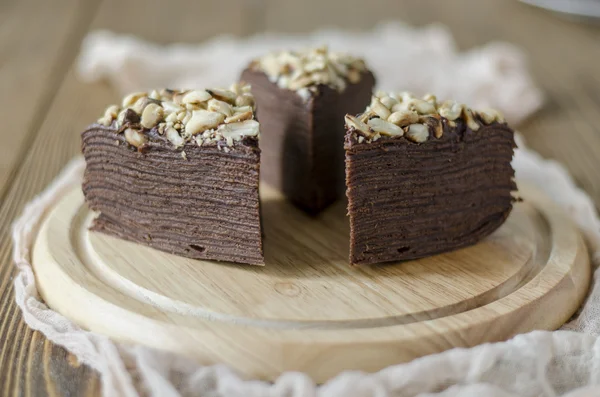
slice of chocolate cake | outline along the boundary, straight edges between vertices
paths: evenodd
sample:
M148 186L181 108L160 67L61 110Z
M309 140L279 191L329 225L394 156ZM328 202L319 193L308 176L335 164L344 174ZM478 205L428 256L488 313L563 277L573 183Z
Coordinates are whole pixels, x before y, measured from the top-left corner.
M258 189L260 153L258 146L259 124L254 118L253 101L248 86L235 85L229 90L220 89L189 91L166 90L132 94L124 98L122 105L111 105L97 124L90 125L82 134L82 150L86 160L83 190L88 206L99 213L91 229L185 257L263 265Z
M434 96L428 95L421 100L408 93L399 94L378 92L365 112L355 117L346 115L346 181L351 232L350 259L351 264L369 264L418 258L447 251L474 244L498 228L508 217L514 200L511 194L516 188L511 161L515 145L513 130L508 127L498 112L490 110L476 112L463 105L450 101L438 104Z
M330 52L324 47L300 52L280 52L267 55L252 62L240 78L250 84L257 103L257 115L261 123L262 171L263 180L282 191L290 201L311 214L317 214L344 193L343 144L345 131L342 122L345 113L359 113L369 102L374 84L374 76L366 67L364 61L346 54Z

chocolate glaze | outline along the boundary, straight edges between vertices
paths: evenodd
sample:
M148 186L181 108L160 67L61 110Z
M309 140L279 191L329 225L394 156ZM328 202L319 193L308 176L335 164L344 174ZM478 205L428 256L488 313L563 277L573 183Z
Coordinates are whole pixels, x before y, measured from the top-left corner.
M357 113L363 110L369 103L375 80L370 72L363 74L359 83L350 85L341 93L325 85L316 86L317 94L306 102L294 91L280 88L261 72L248 69L242 73L241 80L251 85L257 106L257 119L261 121L262 176L263 180L282 191L290 201L308 213L315 214L322 210L338 198L344 191L343 139L345 131L343 122L345 113Z
M455 127L450 127L443 118L444 133L440 139L434 138L431 129L429 140L422 144L413 143L404 138L384 138L371 143L358 143L356 131L348 130L345 142L347 196L351 230L350 259L351 264L366 264L413 259L452 250L474 244L498 228L508 217L514 200L510 192L516 189L511 161L515 145L513 132L506 124L495 123L482 127L476 132L469 129L462 120L458 120Z
M254 138L236 142L229 154L214 146L200 147L194 143L185 144L186 160L182 158L181 152L154 130L145 131L150 141L139 150L128 144L122 134L117 134L115 129L95 124L88 127L82 134L82 150L86 160L83 188L85 199L92 210L100 212L91 229L178 255L193 258L255 264L264 264L261 236L258 192L260 151Z

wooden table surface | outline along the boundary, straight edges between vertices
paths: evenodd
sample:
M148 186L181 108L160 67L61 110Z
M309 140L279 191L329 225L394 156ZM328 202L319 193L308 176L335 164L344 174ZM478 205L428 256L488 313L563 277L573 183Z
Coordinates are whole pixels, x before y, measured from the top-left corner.
M382 20L401 19L417 26L438 21L450 27L460 47L466 49L494 40L503 40L518 44L529 53L532 75L548 96L543 110L519 127L530 145L543 155L563 162L596 203L600 203L600 36L600 26L580 23L509 0L407 0L306 0L302 1L256 0L223 0L219 1L181 0L162 1L156 0L0 0L0 118L5 124L0 130L0 353L0 396L95 396L101 393L98 375L92 370L78 363L75 358L26 326L13 298L10 225L26 203L44 188L80 149L79 131L100 115L106 105L117 100L117 94L104 84L87 85L77 81L73 66L81 41L89 30L103 29L132 34L160 43L175 41L198 42L217 34L226 33L243 36L262 31L303 32L325 26L336 26L353 29L369 29Z

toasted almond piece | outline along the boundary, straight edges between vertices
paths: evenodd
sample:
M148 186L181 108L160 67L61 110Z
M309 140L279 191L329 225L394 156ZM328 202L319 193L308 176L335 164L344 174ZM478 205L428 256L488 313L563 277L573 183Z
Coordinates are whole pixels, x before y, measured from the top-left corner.
M103 116L97 120L97 123L108 127L109 126L112 124L113 119L110 117Z
M119 106L117 105L109 105L105 110L104 116L109 116L112 118L116 118L119 112Z
M365 138L361 135L359 136L358 137L358 143L360 143L364 142Z
M429 130L427 126L422 124L412 124L407 127L406 134L407 139L417 143L422 143L428 140L429 134Z
M240 140L245 137L254 136L258 136L259 132L259 123L254 120L246 120L246 121L234 123L226 124L219 127L219 131L226 140L230 138L234 140Z
M179 133L175 128L170 127L165 130L165 135L168 140L176 147L178 147L183 146L185 142L184 138L181 137Z
M106 108L103 117L102 117L97 121L98 123L106 126L110 126L111 125L113 120L117 118L119 113L119 109L118 105L111 105Z
M370 117L374 116L373 112L367 111L358 115L357 114L357 119L366 124Z
M213 97L222 101L224 101L231 104L234 104L235 100L236 100L237 96L234 92L228 90L218 88L206 90Z
M178 121L178 114L174 112L172 112L167 115L165 119L166 122L174 123L174 122Z
M185 125L190 120L192 116L192 113L190 112L186 112L185 116L181 121L181 123Z
M159 100L161 99L161 95L160 94L157 90L154 90L149 94L149 98L157 100Z
M147 138L144 134L137 130L131 128L127 128L124 132L125 138L129 144L133 145L137 148L141 147L143 144L147 142Z
M463 113L465 121L466 121L467 125L471 130L476 131L480 129L480 125L477 122L474 117L471 109L465 106L463 109Z
M457 103L453 101L445 101L438 109L440 115L448 120L453 121L459 118L462 112L464 105Z
M223 114L228 117L233 115L233 111L232 107L229 103L215 99L211 99L208 101L208 105L207 109L214 112L218 112Z
M125 108L130 107L135 103L141 98L147 96L147 92L135 92L125 96L122 102L122 108Z
M238 83L234 83L230 85L229 90L239 96L240 95L244 92L243 90L244 84L240 82Z
M150 102L150 98L146 97L140 97L131 107L131 109L135 111L137 114L141 116L145 108Z
M165 112L165 114L176 113L182 110L182 106L171 101L162 101L162 106Z
M413 99L411 104L415 107L414 108L418 113L423 115L428 114L432 114L437 113L435 106L431 103L423 100L417 99Z
M437 107L437 97L434 95L430 93L428 93L423 96L423 100L424 100L432 104L433 104L434 107Z
M377 90L379 91L376 91L374 96L380 99L386 96L388 96L388 93L382 90Z
M391 113L389 109L381 103L381 102L378 97L373 96L371 100L370 109L372 111L381 118L385 120L391 115Z
M397 102L392 106L391 111L394 112L414 111L413 109L409 109L408 103L404 102Z
M235 99L235 105L236 107L249 106L253 108L255 103L254 98L251 94L247 93L246 93L239 96Z
M205 130L215 128L224 121L225 117L226 116L221 113L212 112L204 110L197 110L193 112L192 116L189 120L185 125L185 130L187 134L191 135L195 135Z
M388 108L388 109L392 109L392 108L398 101L391 97L386 95L381 98L379 98L382 104Z
M187 93L182 97L181 102L184 104L198 104L207 101L212 98L211 94L208 92L204 90L194 90Z
M246 112L240 113L236 113L229 117L225 118L225 123L230 123L243 121L252 119L253 115L252 111L248 111Z
M409 110L402 110L400 111L396 111L390 115L387 119L388 122L392 123L401 127L418 122L418 115L416 112Z
M391 123L384 120L380 118L372 118L367 123L372 130L379 133L383 135L392 136L403 136L404 132L402 128L397 125Z
M250 93L251 91L251 85L244 82L239 82L237 83L233 83L228 90L234 93L238 96L243 94L246 93Z
M500 122L504 122L504 118L502 114L498 111L494 109L488 109L482 109L477 112L482 119L486 124L490 124L496 121Z
M154 103L150 103L145 107L141 116L140 124L144 127L149 129L154 127L162 120L164 115L164 111L162 107Z
M345 123L348 128L354 128L355 130L360 131L364 133L368 136L371 136L372 134L367 124L366 124L359 120L355 117L348 114L346 114L345 117Z
M235 113L239 113L252 112L253 110L254 109L250 106L234 106L233 108L233 112Z

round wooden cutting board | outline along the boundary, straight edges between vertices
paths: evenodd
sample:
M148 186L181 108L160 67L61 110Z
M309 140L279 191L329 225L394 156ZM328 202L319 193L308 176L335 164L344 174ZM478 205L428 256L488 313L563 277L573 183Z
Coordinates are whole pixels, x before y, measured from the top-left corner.
M39 232L33 252L33 263L40 291L47 304L81 326L126 342L134 342L187 355L203 364L226 363L248 377L271 379L288 370L305 371L320 383L346 369L372 371L446 349L502 340L535 329L555 329L568 320L584 299L590 278L589 257L581 235L562 211L541 194L521 186L524 202L518 203L505 225L476 246L433 257L384 266L349 267L347 260L349 228L342 201L315 219L302 215L270 188L263 187L262 207L264 220L266 267L188 260L87 230L94 216L84 203L80 188L73 189L49 214Z

